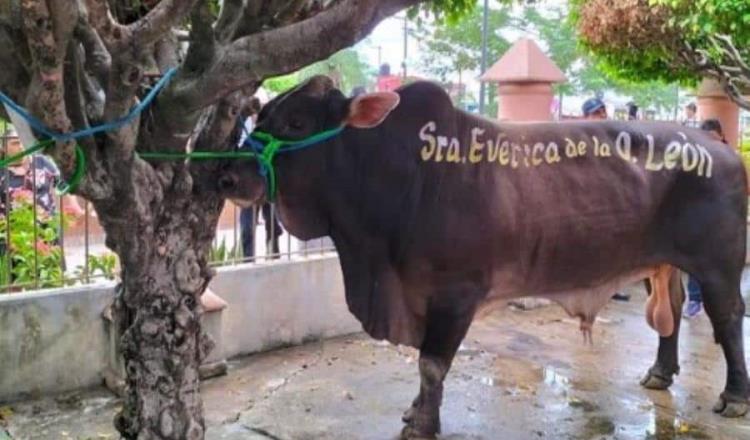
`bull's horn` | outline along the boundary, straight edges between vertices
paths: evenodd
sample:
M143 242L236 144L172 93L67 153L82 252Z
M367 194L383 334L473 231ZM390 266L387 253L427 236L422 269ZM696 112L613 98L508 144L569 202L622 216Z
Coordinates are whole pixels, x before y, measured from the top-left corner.
M335 87L333 81L330 77L323 75L316 75L307 80L302 89L305 93L310 95L322 97L329 91Z

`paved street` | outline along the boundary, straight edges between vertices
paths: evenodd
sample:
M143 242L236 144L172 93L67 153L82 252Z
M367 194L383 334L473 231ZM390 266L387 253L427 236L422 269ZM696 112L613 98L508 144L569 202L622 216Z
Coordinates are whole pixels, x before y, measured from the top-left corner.
M594 347L583 345L577 324L556 305L526 312L503 308L475 322L448 376L442 416L444 439L710 439L750 439L750 416L737 420L722 419L710 410L723 386L725 373L723 357L712 341L710 325L705 315L684 323L681 344L682 371L669 393L644 390L638 384L639 379L654 360L657 338L643 319L644 294L636 289L631 303L611 303L602 313L594 331ZM373 341L363 335L352 335L232 361L229 375L204 383L208 439L348 439L394 439L401 428L400 416L418 390L416 352ZM12 406L9 427L14 439L116 439L110 422L118 404L105 390L97 390ZM745 325L746 344L750 333Z

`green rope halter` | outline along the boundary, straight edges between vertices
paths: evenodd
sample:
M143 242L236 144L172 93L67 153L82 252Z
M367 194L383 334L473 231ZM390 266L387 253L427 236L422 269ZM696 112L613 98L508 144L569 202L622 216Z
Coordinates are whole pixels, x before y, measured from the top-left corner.
M259 172L266 180L268 200L274 202L277 190L277 185L276 174L273 162L277 154L295 151L310 147L335 137L343 131L344 127L342 126L331 129L322 131L300 140L290 140L280 139L268 133L256 130L248 136L242 146L254 149L257 155L256 159L259 165Z
M168 160L188 159L195 160L230 159L254 159L258 162L259 172L266 182L268 200L273 202L276 196L277 186L276 174L273 162L277 154L300 150L325 141L341 133L345 127L338 127L333 129L322 131L300 140L289 140L279 139L268 133L259 131L255 131L248 135L240 149L236 151L217 152L197 151L187 153L173 152L139 152L139 156L145 159Z

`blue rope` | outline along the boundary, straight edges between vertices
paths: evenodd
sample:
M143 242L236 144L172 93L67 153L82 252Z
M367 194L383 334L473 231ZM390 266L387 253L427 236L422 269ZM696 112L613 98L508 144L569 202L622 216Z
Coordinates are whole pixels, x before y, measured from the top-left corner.
M117 129L129 123L146 108L150 105L159 92L171 79L177 71L177 68L172 68L164 74L142 101L131 109L128 114L113 121L97 126L70 133L61 133L55 132L47 128L44 123L38 120L25 109L17 104L4 93L0 92L0 100L27 121L32 128L50 138L60 141L65 141L90 136L97 133L105 132Z
M274 202L276 191L276 174L273 163L274 159L277 154L300 150L326 141L338 135L344 130L343 126L316 133L301 140L286 140L277 138L271 134L255 130L246 137L239 150L250 149L254 150L255 158L258 164L259 173L264 179L266 183L267 193L269 201Z

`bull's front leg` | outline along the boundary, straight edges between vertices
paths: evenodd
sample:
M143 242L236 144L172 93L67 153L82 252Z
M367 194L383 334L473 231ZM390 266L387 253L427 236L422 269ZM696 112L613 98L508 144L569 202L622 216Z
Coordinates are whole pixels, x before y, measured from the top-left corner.
M403 419L407 423L402 432L402 439L406 440L429 439L434 439L436 434L440 432L440 407L442 403L443 383L449 367L444 360L421 354L419 362L420 382L420 391L412 406L405 414Z
M403 419L406 424L401 435L403 440L433 439L440 430L440 407L442 403L444 381L456 352L468 329L473 318L476 307L473 300L469 301L474 295L467 295L462 298L457 296L439 298L441 305L431 305L428 311L425 335L420 351L419 367L420 379L420 391L412 406L404 415ZM457 302L452 302L449 298L455 298Z

